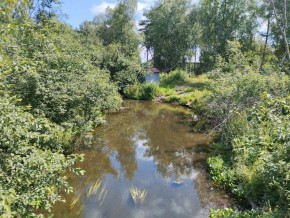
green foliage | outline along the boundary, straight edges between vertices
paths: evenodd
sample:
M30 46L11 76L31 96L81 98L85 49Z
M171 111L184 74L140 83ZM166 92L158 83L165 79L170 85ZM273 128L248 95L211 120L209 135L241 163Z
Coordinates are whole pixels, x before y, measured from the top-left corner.
M111 73L107 68L106 50L93 35L83 36L83 32L79 33L68 26L58 21L54 13L54 0L39 1L39 8L34 8L34 1L6 1L0 7L0 35L0 131L1 135L0 144L0 217L32 217L44 211L49 211L57 201L61 201L60 192L72 192L64 173L70 170L78 174L84 174L82 170L73 168L74 162L82 158L78 155L68 155L74 148L74 139L77 134L90 129L103 122L103 114L109 111L118 110L121 104L121 98L118 92L119 88L113 81ZM124 71L128 70L135 71L127 59L117 62L115 67ZM32 15L31 11L38 12ZM124 79L128 75L124 74Z
M207 90L203 90L201 91L197 89L194 89L189 92L187 90L185 93L177 94L178 93L172 94L170 95L165 98L165 102L173 103L177 103L181 105L188 106L190 106L196 109L200 109L203 107L205 99L212 93Z
M209 218L217 218L221 217L226 218L252 218L259 217L263 217L265 216L260 216L258 212L254 211L247 211L241 212L235 211L231 208L227 208L225 209L217 210L211 209Z
M162 96L167 96L174 95L175 91L175 89L171 88L160 87L158 88L159 90L159 95Z
M184 67L189 63L200 54L200 65L194 70L197 72L207 72L215 69L215 65L219 60L219 56L227 59L226 47L229 41L238 41L241 45L241 50L244 52L255 53L256 59L261 69L267 71L267 67L279 69L280 67L283 72L289 72L289 52L290 14L289 16L290 7L287 1L273 1L237 0L232 1L222 0L201 0L194 3L188 0L168 1L159 0L152 8L144 13L145 19L140 22L141 30L144 34L144 40L143 44L148 53L153 53L152 61L154 66L166 71L174 70L179 67ZM261 27L262 23L267 25L267 29ZM261 37L254 37L258 31ZM269 66L268 61L273 58L272 62Z
M103 45L98 54L94 56L93 61L94 65L109 71L111 81L117 84L120 91L122 94L127 85L132 85L142 80L144 75L141 64L138 47L140 43L140 40L134 28L134 14L136 9L137 1L133 0L129 1L120 1L114 9L108 9L105 13L94 18L94 20L89 22L87 21L82 24L80 28L80 34L86 38L85 43L93 45L96 44L101 44Z
M231 2L224 0L215 0L213 1L205 0L200 1L199 21L202 28L201 33L201 45L202 49L201 56L202 68L207 71L207 70L212 69L217 60L218 54L225 58L225 53L228 40L236 40L242 43L244 51L252 49L252 45L254 41L255 28L257 27L257 15L256 10L257 6L255 1L249 0L236 0Z
M265 94L261 102L256 104L249 110L244 118L246 126L240 134L232 136L231 144L232 148L226 153L209 159L208 162L211 169L211 173L212 177L215 182L233 193L250 200L260 207L267 210L272 208L279 211L274 212L280 215L276 217L283 217L289 213L290 195L290 187L288 182L290 174L289 173L290 162L289 155L289 132L290 98L273 98Z
M227 209L222 209L214 210L216 209L211 209L210 214L210 218L221 218L219 217L228 218L273 218L288 217L284 215L286 214L280 213L282 212L277 210L271 211L272 210L266 211L261 211L250 210L240 211L234 210L231 208L225 208Z
M180 66L184 66L186 55L192 55L191 49L195 38L192 30L193 20L190 20L188 15L191 8L190 1L186 0L169 0L167 1L158 1L155 7L145 13L146 19L141 22L142 30L145 35L145 41L144 43L147 50L154 50L154 65L160 69L169 70L173 70Z
M139 54L134 57L129 57L131 58L126 57L121 51L121 46L118 44L110 44L110 45L105 48L104 48L102 60L100 64L100 68L106 69L110 72L111 80L117 84L120 91L123 92L126 87L126 86L135 84L144 80L144 72L142 68L141 67L139 60Z
M137 84L130 86L129 86L125 89L124 93L127 98L139 100L152 100L156 97L158 96L158 85L156 84L149 84L145 83L147 84Z
M289 127L289 116L288 112L289 104L289 77L280 73L273 72L266 75L259 73L259 67L252 62L248 61L248 56L240 51L240 43L230 42L226 53L228 59L220 58L216 67L209 75L213 80L211 84L212 95L206 101L206 116L211 117L211 125L219 132L217 140L220 142L213 145L212 157L208 159L211 177L216 184L241 199L245 199L261 210L257 213L257 217L285 217L289 212L289 194L290 187L288 182L289 174L289 141L288 137ZM227 217L251 217L252 215L247 212L237 213L231 210L214 212L216 217L222 216Z
M121 46L121 53L128 57L136 55L138 56L138 48L139 40L137 35L134 29L134 9L132 12L132 6L137 3L132 1L133 5L129 2L124 1L119 3L114 9L107 9L106 13L105 13L103 18L99 17L95 17L95 22L97 35L102 41L105 46L113 44L117 44Z
M160 84L137 84L130 86L126 88L124 93L127 98L135 99L150 100L160 97L161 100L168 103L176 103L181 105L188 106L196 108L201 108L204 104L204 100L212 93L204 87L208 83L208 79L204 76L194 77L190 78L188 74L184 71L180 70L176 70L166 74L161 74Z
M220 187L221 187L224 189L232 188L231 189L231 191L233 191L235 187L235 180L233 172L230 171L229 167L227 167L224 161L220 156L215 156L217 157L212 157L208 158L207 162L211 170L210 172L212 180Z
M98 125L102 120L102 113L106 111L115 110L120 106L121 100L119 96L117 87L110 82L110 76L105 70L101 70L91 62L89 54L96 56L95 54L87 50L87 47L82 46L81 42L77 35L65 25L57 23L48 23L43 25L41 31L35 31L29 27L26 33L28 35L22 39L23 41L30 40L28 47L21 44L17 45L17 49L12 53L7 53L4 57L7 64L3 66L1 70L7 91L23 99L22 104L32 106L31 112L35 114L43 114L54 122L61 124L84 128ZM15 38L20 34L19 29L15 26ZM47 34L51 37L46 38Z
M189 76L187 73L187 72L180 70L176 70L166 74L161 74L160 82L160 86L163 87L168 87L172 88L178 85L184 85L188 82Z
M288 4L287 1L268 1L270 2L265 1L262 5L262 6L268 13L266 17L269 17L270 25L270 32L273 37L273 46L275 49L276 56L280 59L279 64L283 66L284 70L288 71L289 74L289 64L290 60L289 45L290 23L290 18L289 14L290 8L289 2Z
M239 166L239 170L236 170L236 174L241 179L243 188L246 190L245 195L257 202L262 203L268 203L274 207L278 206L282 209L287 209L289 214L290 194L290 187L287 181L290 177L289 166L290 168L289 149L289 108L290 104L289 97L273 99L268 95L268 97L264 96L261 103L256 104L249 112L248 120L249 126L243 134L233 140L233 150L236 162L234 168Z
M166 101L191 106L209 120L208 124L218 131L217 143L213 145L213 155L208 161L212 178L214 182L238 197L246 199L261 210L240 212L229 209L211 211L211 217L285 217L290 213L289 160L290 103L289 90L289 77L280 72L287 72L290 63L285 58L289 28L289 11L285 2L276 1L272 5L250 0L245 1L203 0L195 6L188 0L160 1L144 15L148 18L141 23L144 28L145 40L144 45L148 52L154 50L153 61L155 66L168 70L184 67L200 49L201 53L201 68L206 71L211 70L207 76L191 77L184 71L178 70L161 75L160 87L156 84L140 84L145 76L140 64L139 51L140 38L134 28L134 14L137 8L137 0L123 0L113 9L108 9L105 14L83 23L78 31L59 21L57 15L58 0L5 0L0 3L0 134L0 216L9 217L33 217L38 210L49 210L55 202L61 200L59 194L61 190L72 191L64 174L69 169L80 174L84 173L79 169L73 169L74 162L81 157L76 155L64 155L74 146L72 137L103 122L103 113L117 110L121 103L120 92L128 98L150 100L160 97ZM256 41L254 36L257 29L257 7L261 7L260 18L269 22L269 27L265 42ZM274 7L278 13L278 19L274 17ZM271 46L268 41L270 35L272 39Z
M209 77L213 79L211 86L211 91L214 93L207 100L208 115L211 119L212 125L226 124L224 125L219 125L226 128L223 132L232 131L227 128L233 116L238 116L240 112L251 106L256 102L260 100L261 95L265 92L269 93L275 96L286 96L289 90L289 80L288 76L276 72L266 75L259 73L259 67L248 61L246 55L240 51L240 45L236 42L229 42L227 49L227 61L223 58L219 58L219 62L217 64L215 69L209 73Z
M77 159L82 156L74 155L65 156L61 153L71 144L68 140L70 138L69 133L65 133L63 128L56 125L44 118L38 118L25 111L25 109L15 105L16 101L6 96L0 96L0 113L1 117L0 128L1 135L0 148L0 215L6 217L18 217L19 215L27 217L33 217L36 209L43 209L50 210L53 204L57 201L62 200L59 191L61 190L72 191L66 179L63 175L67 169L71 169Z

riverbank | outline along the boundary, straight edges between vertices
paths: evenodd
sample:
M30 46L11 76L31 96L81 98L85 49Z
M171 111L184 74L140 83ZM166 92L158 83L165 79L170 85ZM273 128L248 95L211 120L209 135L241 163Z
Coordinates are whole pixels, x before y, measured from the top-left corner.
M218 187L225 190L233 197L243 202L248 202L247 206L240 205L240 212L232 209L212 211L212 217L219 217L239 216L248 217L285 217L290 200L288 195L290 187L285 183L289 175L289 150L287 150L287 138L289 111L289 81L288 75L279 74L264 75L252 70L223 74L218 69L206 75L191 77L185 72L177 71L162 75L160 84L148 84L135 86L135 97L150 96L147 100L152 100L182 105L191 108L193 115L205 118L195 130L211 129L217 133L212 148L211 156L207 161L210 171L211 178ZM130 98L130 87L126 91ZM252 205L252 210L247 209Z
M197 76L189 76L186 72L179 70L166 74L161 74L161 79L160 84L139 84L127 87L125 91L125 97L130 99L141 100L153 100L158 102L171 103L180 105L185 106L189 108L197 108L197 105L201 103L201 101L211 94L210 88L211 84L211 80L205 75Z

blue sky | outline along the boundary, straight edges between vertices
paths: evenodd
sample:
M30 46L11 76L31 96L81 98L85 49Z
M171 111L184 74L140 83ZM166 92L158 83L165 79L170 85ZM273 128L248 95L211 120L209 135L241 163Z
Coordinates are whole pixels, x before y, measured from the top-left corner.
M68 23L74 27L78 27L84 20L92 20L95 15L102 13L106 10L107 6L108 7L114 8L118 1L116 0L62 0L63 4L62 5L62 12L63 12L68 15L68 19L64 20ZM137 17L138 18L140 19L145 9L148 9L154 4L155 0L139 0L138 2Z

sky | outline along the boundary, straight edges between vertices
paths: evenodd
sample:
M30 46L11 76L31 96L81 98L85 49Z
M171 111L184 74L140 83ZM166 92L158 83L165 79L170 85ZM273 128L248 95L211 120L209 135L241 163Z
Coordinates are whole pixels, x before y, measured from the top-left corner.
M64 20L69 24L76 28L84 21L87 20L92 20L94 16L99 14L104 13L107 7L111 7L111 8L115 7L118 1L116 0L62 0L63 4L62 5L62 12L66 14L68 18ZM156 0L139 0L138 2L138 6L137 11L136 20L138 20L142 18L143 11L147 9L151 9L149 8L154 5L155 1Z
M73 28L78 28L80 24L86 20L90 21L97 15L105 12L108 7L113 8L118 4L118 0L61 0L62 4L61 11L68 16L67 18L63 18L66 23L70 24ZM144 10L148 10L154 5L157 0L138 0L137 10L136 17L136 25L138 28L138 20L144 19L143 14ZM140 56L143 63L146 61L146 53L144 48L141 48ZM193 3L197 3L199 0L192 0ZM150 59L152 54L148 54Z

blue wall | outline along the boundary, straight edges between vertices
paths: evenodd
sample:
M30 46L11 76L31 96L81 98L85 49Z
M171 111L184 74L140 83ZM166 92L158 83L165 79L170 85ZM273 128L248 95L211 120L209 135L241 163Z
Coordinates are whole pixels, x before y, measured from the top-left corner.
M160 74L158 73L154 73L146 75L146 77L145 78L147 83L160 83Z

